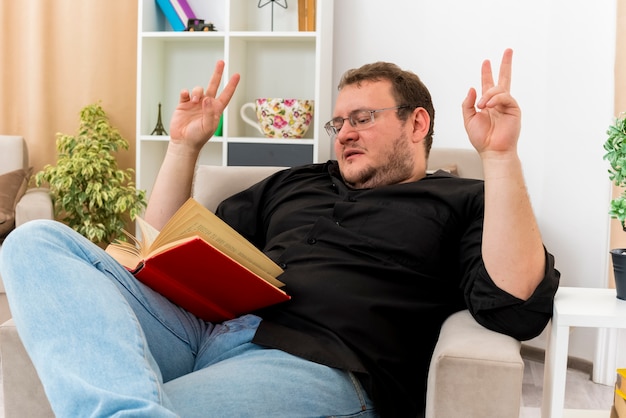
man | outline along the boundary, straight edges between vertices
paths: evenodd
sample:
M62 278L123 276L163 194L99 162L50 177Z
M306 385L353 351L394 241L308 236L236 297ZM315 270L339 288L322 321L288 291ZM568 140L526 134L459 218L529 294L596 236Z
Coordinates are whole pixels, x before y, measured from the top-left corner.
M221 324L205 323L143 286L103 252L57 222L32 222L13 232L3 245L2 273L18 330L39 374L56 416L224 416L284 417L316 416L403 417L422 416L428 363L442 322L453 312L467 308L485 326L524 340L540 334L550 317L559 274L544 247L526 191L517 150L521 113L510 93L512 50L505 50L496 84L488 60L482 66L482 97L471 88L462 106L467 134L483 161L485 181L462 179L443 173L426 175L426 162L432 143L434 112L429 92L416 75L387 63L375 63L347 72L342 79L334 113L326 128L334 141L337 160L284 170L221 203L217 213L284 268L281 278L292 300ZM189 196L198 152L213 134L240 78L234 74L220 95L216 96L225 64L219 61L207 88L182 92L170 126L171 140L146 212L146 219L159 229ZM28 262L32 253L37 253L39 263Z

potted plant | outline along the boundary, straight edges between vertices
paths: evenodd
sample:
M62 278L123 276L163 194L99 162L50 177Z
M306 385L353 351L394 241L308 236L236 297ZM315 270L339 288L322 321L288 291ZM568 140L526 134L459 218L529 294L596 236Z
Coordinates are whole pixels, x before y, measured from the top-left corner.
M146 206L145 191L137 190L132 181L134 169L118 169L117 161L113 153L121 149L128 149L128 143L110 123L106 114L100 104L96 103L84 107L80 112L80 124L76 136L57 133L56 138L58 157L56 166L47 165L33 177L37 186L48 183L54 204L55 217L93 242L103 247L114 239L125 238L122 231L126 223L133 220Z
M620 195L611 200L609 214L612 218L619 220L623 230L626 231L626 113L622 113L615 120L613 124L609 126L606 132L607 136L604 146L606 153L603 158L609 162L610 166L608 171L610 179L614 185L622 189ZM622 299L626 299L626 248L617 248L610 251L613 264L616 288L618 298Z

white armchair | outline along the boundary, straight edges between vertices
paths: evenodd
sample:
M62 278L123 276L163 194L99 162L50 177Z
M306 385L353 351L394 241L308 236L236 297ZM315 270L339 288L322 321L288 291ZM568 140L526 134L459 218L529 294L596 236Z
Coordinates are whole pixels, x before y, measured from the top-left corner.
M431 362L428 380L426 417L434 418L519 418L524 364L520 354L521 343L510 337L488 330L477 323L467 310L452 315L443 325ZM12 320L0 325L0 348L4 386L5 418L34 417L54 417L35 370L20 340ZM250 185L277 170L277 167L231 167L199 166L196 175L193 195L201 203L213 211L221 200ZM442 167L457 171L460 176L482 178L482 166L478 155L472 150L444 149L433 149L429 165L433 169Z
M1 250L1 236L6 234L11 229L33 219L53 219L53 214L52 202L47 189L39 188L27 189L28 176L30 172L28 149L23 137L19 136L0 135L0 217L3 217L0 221L0 252ZM11 317L2 278L0 276L0 323L4 322Z

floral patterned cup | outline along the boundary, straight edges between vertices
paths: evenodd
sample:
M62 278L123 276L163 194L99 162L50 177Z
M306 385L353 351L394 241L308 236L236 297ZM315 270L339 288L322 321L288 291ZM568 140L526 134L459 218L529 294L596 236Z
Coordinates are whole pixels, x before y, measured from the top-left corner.
M275 98L258 98L252 103L247 103L243 105L240 111L240 115L245 122L259 130L260 133L269 138L302 138L306 133L311 123L313 117L314 101L310 100ZM248 108L256 111L257 120L252 119L245 114Z

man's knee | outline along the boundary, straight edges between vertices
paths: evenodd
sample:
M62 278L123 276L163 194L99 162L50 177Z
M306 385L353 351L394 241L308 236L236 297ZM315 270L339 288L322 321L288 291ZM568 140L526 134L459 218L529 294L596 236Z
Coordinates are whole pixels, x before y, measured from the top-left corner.
M45 219L39 219L37 220L32 220L20 226L9 233L3 244L3 253L5 249L18 248L22 248L26 246L32 246L38 242L48 242L53 241L63 235L73 230L65 225L57 221Z
M2 245L2 251L0 251L0 275L6 283L14 277L18 277L20 281L27 279L29 275L25 273L30 268L34 270L45 270L48 265L58 263L59 256L65 252L71 252L70 243L83 240L88 243L86 239L62 223L51 220L32 220L13 230L7 237Z

